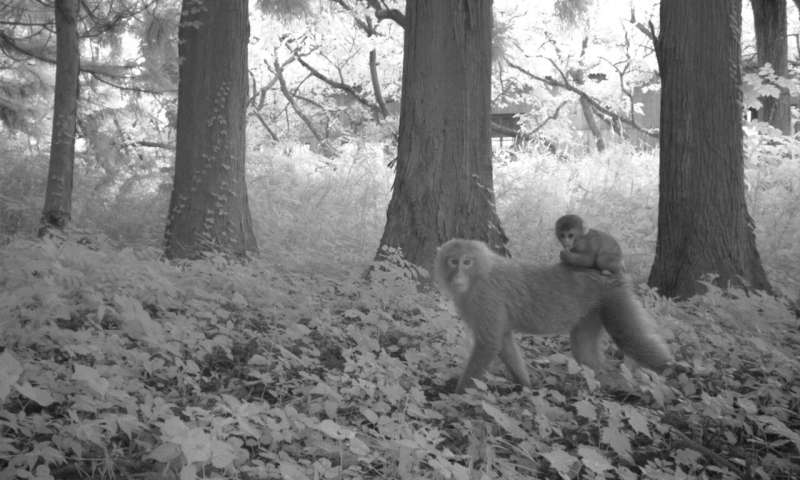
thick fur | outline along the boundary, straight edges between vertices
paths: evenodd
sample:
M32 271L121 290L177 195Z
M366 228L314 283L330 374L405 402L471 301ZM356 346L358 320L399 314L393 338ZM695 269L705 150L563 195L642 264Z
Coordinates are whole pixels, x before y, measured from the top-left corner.
M593 229L585 230L583 221L578 215L566 215L559 218L556 223L556 236L564 248L560 254L561 259L567 264L580 267L595 268L608 271L615 275L624 271L622 256L622 251L619 244L614 237L605 232Z
M458 393L484 373L493 359L499 356L518 383L530 386L527 368L512 335L513 331L542 335L570 333L573 354L577 361L594 369L603 366L600 338L604 327L621 350L640 364L660 372L673 359L666 344L657 332L653 320L636 299L629 284L621 277L604 276L596 270L571 267L567 265L537 266L505 258L494 253L481 241L454 239L441 246L434 263L434 277L440 288L452 298L460 315L470 328L475 340L472 352L457 386Z

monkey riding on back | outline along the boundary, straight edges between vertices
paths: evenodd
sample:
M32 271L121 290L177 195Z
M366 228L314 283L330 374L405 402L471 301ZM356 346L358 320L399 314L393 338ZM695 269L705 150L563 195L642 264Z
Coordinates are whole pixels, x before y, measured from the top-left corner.
M572 214L561 216L557 221L555 227L556 235L563 248L559 255L563 262L574 266L590 268L595 268L601 271L607 271L614 275L621 274L624 270L622 259L622 251L617 241L608 233L593 229L585 229L582 217Z
M660 371L673 360L670 350L657 331L653 320L636 299L628 282L621 276L608 277L593 269L572 267L563 263L547 266L538 266L503 257L492 252L484 242L454 238L441 246L434 261L434 277L441 290L450 296L458 312L474 336L473 348L456 388L459 393L473 385L472 380L483 375L493 360L499 356L516 382L525 386L531 386L526 364L513 337L515 331L539 335L548 335L569 333L573 355L578 362L596 370L602 366L601 335L604 328L624 353L646 367Z

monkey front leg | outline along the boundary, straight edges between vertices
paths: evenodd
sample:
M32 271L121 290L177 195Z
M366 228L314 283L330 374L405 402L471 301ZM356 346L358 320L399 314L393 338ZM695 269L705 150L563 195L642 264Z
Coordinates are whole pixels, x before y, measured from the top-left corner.
M483 338L476 334L474 337L474 345L464 371L458 382L455 393L463 393L466 387L473 385L472 380L481 376L485 373L494 358L496 358L502 349L501 339L500 335L494 338Z
M591 268L595 267L595 255L592 253L580 253L567 250L560 250L560 259L565 263L575 266Z

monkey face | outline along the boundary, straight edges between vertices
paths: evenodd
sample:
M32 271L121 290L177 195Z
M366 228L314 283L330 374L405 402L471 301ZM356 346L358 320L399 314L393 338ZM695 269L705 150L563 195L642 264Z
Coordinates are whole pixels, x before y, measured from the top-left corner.
M474 291L476 287L476 279L484 278L487 272L491 269L494 255L485 243L473 240L451 239L440 247L434 261L434 277L440 289L455 300L460 301L464 299L466 294Z
M565 250L570 250L574 245L575 240L580 234L575 228L569 229L558 232L557 237L560 243L561 243Z
M561 217L556 221L555 228L556 236L566 251L574 248L576 239L580 237L584 234L584 226L583 221L578 215L569 214Z
M474 259L466 254L458 257L449 257L447 260L448 275L447 276L450 290L454 293L463 294L469 290L470 284L470 277L471 269L474 264Z

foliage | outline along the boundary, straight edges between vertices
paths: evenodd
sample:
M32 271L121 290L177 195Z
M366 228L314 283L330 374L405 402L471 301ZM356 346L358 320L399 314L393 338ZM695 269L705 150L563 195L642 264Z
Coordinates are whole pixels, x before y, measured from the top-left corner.
M748 207L755 221L759 250L765 258L764 263L774 287L793 298L798 298L800 293L800 266L796 261L800 252L795 231L800 228L800 213L794 206L800 202L800 164L797 160L800 156L800 137L796 134L792 136L783 136L774 128L764 122L754 122L745 127L745 150L746 156L745 169Z
M564 355L565 339L525 339L527 356L537 364L536 389L525 392L494 375L480 389L460 396L448 395L465 351L466 335L445 300L417 290L405 271L387 264L373 271L370 283L276 270L269 263L257 259L245 265L216 257L170 266L153 250L114 249L105 244L34 243L18 240L0 250L0 327L4 333L0 361L0 478L126 478L136 475L164 478L597 478L673 478L677 476L731 478L746 471L758 478L792 478L800 473L800 446L798 324L782 305L771 298L716 290L680 306L645 292L645 304L669 333L680 366L659 379L621 368L612 387L600 387L592 374Z

